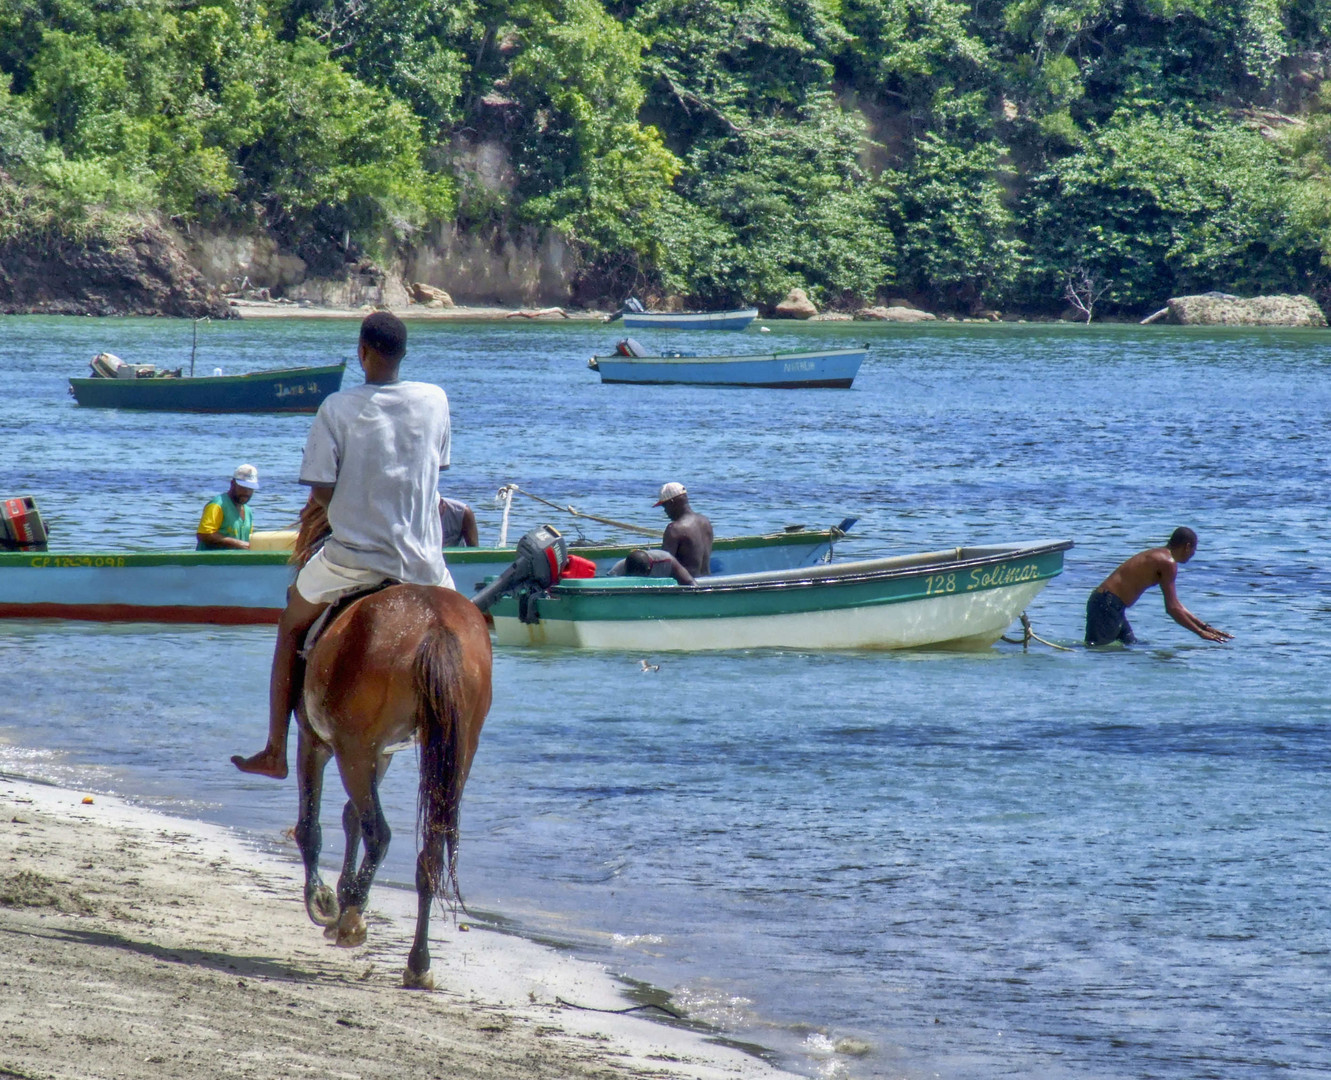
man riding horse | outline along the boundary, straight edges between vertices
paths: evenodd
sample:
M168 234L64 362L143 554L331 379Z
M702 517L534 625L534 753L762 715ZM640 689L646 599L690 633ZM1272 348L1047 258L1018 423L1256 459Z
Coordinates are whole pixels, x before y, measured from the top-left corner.
M443 559L438 489L439 472L450 464L450 416L447 394L437 385L399 380L399 366L406 352L406 324L388 312L374 312L361 325L358 352L366 383L328 396L320 406L306 441L299 481L310 487L310 501L326 509L331 536L298 573L279 623L270 679L268 740L264 749L255 755L230 759L243 772L284 779L288 772L286 748L289 719L301 689L299 651L305 634L329 604L346 594L387 580L452 588L454 584Z
M293 562L302 563L279 624L271 677L268 744L257 756L231 758L240 771L281 779L287 775L287 732L293 708L300 719L297 764L299 810L295 833L305 867L304 900L309 917L346 947L365 941L364 906L392 836L378 797L378 785L396 747L412 741L419 747L417 893L417 925L402 981L408 988L433 988L428 937L431 906L436 899L457 899L456 856L461 795L491 699L491 647L484 616L476 605L454 590L442 554L437 474L449 464L450 427L447 397L436 385L399 381L398 369L406 348L406 327L390 313L374 313L360 327L359 357L367 382L324 399L308 437L300 477L311 489ZM348 799L342 817L347 842L336 894L323 883L320 870L322 773L335 756ZM308 629L333 601L386 580L398 583L353 600L323 629L302 666L298 653ZM325 529L329 536L316 552L313 547Z

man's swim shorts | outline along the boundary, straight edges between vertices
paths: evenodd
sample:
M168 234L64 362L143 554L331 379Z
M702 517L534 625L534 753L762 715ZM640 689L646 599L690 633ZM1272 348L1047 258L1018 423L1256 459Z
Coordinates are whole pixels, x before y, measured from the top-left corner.
M1097 590L1091 593L1087 603L1085 642L1088 646L1104 645L1116 641L1131 645L1137 640L1125 615L1126 607L1120 598L1109 592Z

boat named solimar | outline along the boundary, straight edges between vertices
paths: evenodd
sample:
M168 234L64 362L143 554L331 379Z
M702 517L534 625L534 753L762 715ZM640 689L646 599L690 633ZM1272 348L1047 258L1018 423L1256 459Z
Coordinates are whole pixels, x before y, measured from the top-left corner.
M764 648L823 649L985 648L996 642L1030 602L1063 567L1063 553L1074 545L1069 540L958 548L886 558L827 564L781 571L699 578L694 586L680 586L670 579L626 578L567 579L525 599L526 623L519 616L519 600L510 595L492 606L497 642L502 645L551 646L628 651L706 651Z

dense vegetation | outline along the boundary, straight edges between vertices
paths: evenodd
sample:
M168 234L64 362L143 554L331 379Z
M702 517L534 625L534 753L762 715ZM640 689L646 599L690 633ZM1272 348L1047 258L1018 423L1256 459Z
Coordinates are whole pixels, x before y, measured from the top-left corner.
M188 223L268 228L319 268L409 239L432 222L458 220L467 228L534 226L560 229L578 254L585 296L679 294L697 303L774 302L797 284L825 305L902 295L963 311L995 307L1058 311L1070 279L1095 292L1101 311L1139 312L1187 290L1310 291L1326 299L1331 273L1331 82L1321 89L1331 55L1331 0L437 0L0 0L0 243L117 235L152 213ZM486 183L466 164L482 142L506 147L504 183Z

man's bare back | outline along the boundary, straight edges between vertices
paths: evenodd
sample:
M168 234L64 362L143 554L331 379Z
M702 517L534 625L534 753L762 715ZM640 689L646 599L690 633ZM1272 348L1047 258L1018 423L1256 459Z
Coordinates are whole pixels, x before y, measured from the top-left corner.
M707 575L710 571L711 551L714 537L712 526L708 518L691 509L685 487L675 481L662 486L657 504L661 506L671 520L663 533L662 548L677 559L688 572L695 576Z
M1136 639L1124 615L1124 611L1133 606L1145 591L1159 584L1167 613L1178 623L1206 640L1221 642L1232 639L1232 635L1214 628L1197 618L1179 600L1175 587L1179 565L1188 562L1196 552L1197 536L1190 528L1182 527L1174 531L1167 545L1142 551L1130 557L1112 572L1091 595L1088 601L1085 641L1089 645L1102 645L1116 640L1130 645Z
M1123 601L1125 607L1132 607L1144 592L1152 586L1161 585L1167 580L1172 583L1176 578L1178 565L1167 547L1157 547L1137 553L1121 564L1102 582L1097 591L1111 593Z

